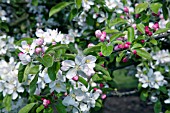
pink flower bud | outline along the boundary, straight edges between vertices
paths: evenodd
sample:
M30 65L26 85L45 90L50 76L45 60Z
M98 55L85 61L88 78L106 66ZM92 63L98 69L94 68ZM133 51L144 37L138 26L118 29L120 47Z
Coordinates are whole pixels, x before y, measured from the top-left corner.
M36 39L36 44L40 46L43 45L44 41L44 39L43 38L40 38Z
M96 46L92 43L89 43L88 45L88 49L90 47Z
M140 14L136 14L135 17L138 18L140 17Z
M125 44L124 47L124 49L128 49L129 48L129 44Z
M99 56L103 57L101 56L103 56L102 52L99 52Z
M107 35L105 31L102 31L102 35L106 38L106 34Z
M126 42L126 44L131 45L131 42Z
M22 55L23 54L25 53L21 52L18 54L18 57Z
M118 44L118 48L123 49L124 48L124 44Z
M126 7L124 7L124 12L129 13L129 9Z
M100 38L100 41L103 42L105 41L105 38L103 34Z
M95 91L99 88L94 88L94 92Z
M128 58L126 57L124 57L122 61L124 62L124 63L128 61Z
M133 50L133 54L135 54L136 56L137 52L136 50L135 50Z
M100 83L100 88L103 88L104 86L104 84L102 83Z
M150 31L149 30L148 36L152 36L152 32Z
M37 54L41 54L39 53L42 52L42 48L38 47L35 49L35 53Z
M104 100L104 98L105 100L107 96L105 95L107 94L102 94L101 98Z
M99 38L100 38L102 34L101 30L96 30L95 33L96 37Z
M41 99L43 100L43 104L45 108L50 104L50 100L45 99Z
M136 24L132 24L132 26L135 30L136 28Z
M52 45L56 45L56 42L52 42Z
M141 43L144 43L145 41L146 40L141 40Z
M79 75L78 77L77 75L73 77L72 80L77 81L78 81L79 77Z
M121 14L120 18L124 19L124 16L122 15Z
M115 51L121 50L120 49L117 44L114 48Z
M155 31L158 30L159 26L158 22L156 22L152 27Z

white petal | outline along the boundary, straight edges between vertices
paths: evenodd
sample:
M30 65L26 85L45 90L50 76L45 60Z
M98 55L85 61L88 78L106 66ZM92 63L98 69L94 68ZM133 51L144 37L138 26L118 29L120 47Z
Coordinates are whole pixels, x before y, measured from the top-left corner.
M12 98L14 100L18 97L18 93L14 92L13 91Z
M74 68L70 69L67 73L66 76L68 79L72 79L75 75L76 77L77 72L78 71Z
M100 16L97 20L98 23L102 23L105 19L106 18L101 17Z

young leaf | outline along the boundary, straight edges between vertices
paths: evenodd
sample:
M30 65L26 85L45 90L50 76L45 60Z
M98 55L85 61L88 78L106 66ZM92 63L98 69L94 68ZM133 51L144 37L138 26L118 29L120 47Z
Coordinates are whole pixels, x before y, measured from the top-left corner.
M158 13L158 11L162 6L162 4L158 3L152 3L150 6L151 10L156 14Z
M134 28L133 27L129 27L128 30L128 41L131 42L134 40Z
M140 13L148 8L148 3L142 3L138 4L135 8L135 14L139 14Z
M62 104L62 100L59 99L57 102L56 106L58 113L67 113L65 106Z
M88 84L86 80L80 76L79 75L78 81L85 85L87 88L88 86Z
M102 45L101 47L101 51L104 56L109 56L113 51L113 46L112 45L106 46L108 45Z
M44 106L43 105L39 106L36 110L36 113L40 113L44 108Z
M169 15L167 14L169 14L168 11L166 4L165 2L162 7L163 15L165 20L167 20Z
M136 26L139 31L143 34L145 34L145 28L144 30L145 26L144 25L140 23L141 24L137 24L137 26Z
M170 28L170 23L169 21L166 25L166 28Z
M24 65L20 64L18 72L18 81L21 83L23 79L24 75L24 71L26 67L26 65Z
M50 9L49 16L50 17L56 13L57 13L69 5L73 3L74 2L61 2L59 3L55 6L54 6Z
M110 26L113 26L117 24L123 24L127 23L127 20L121 18L117 18L113 20L110 24Z
M6 95L4 99L3 100L3 104L6 110L9 111L11 110L11 106L12 102L11 104L12 100L12 97L10 95Z
M64 44L60 44L62 45L54 45L56 46L53 45L48 48L45 52L47 54L51 52L52 51L56 51L60 49L68 49L68 45Z
M146 100L148 96L148 92L146 91L142 91L140 95L140 99L143 101L147 101Z
M82 2L82 1L83 0L75 0L76 6L78 10L81 6Z
M160 113L162 110L162 106L160 101L157 101L154 106L154 112L156 113Z
M48 68L48 71L47 69L49 77L52 81L56 80L56 75L58 71L60 68L60 63L59 62L55 62L54 64L53 62L53 66Z
M36 103L32 103L28 104L22 108L19 112L20 113L29 113L29 112L33 107L35 104Z
M162 29L158 29L154 34L158 34L168 32L166 31L170 30L170 28L160 28Z
M102 46L97 45L95 46L93 46L85 49L83 52L85 55L89 54L91 52L99 52L101 47Z
M49 55L44 55L43 58L38 58L36 59L46 67L51 67L53 65L53 61L54 61L53 57Z
M118 32L120 33L114 33L110 38L110 42L111 42L122 36L126 35L125 34Z
M139 56L147 59L151 59L151 55L146 51L144 49L138 48L140 49L134 49L137 51L137 55L139 55Z
M97 64L96 63L95 70L103 73L104 75L109 76L110 76L109 72L104 68L101 66Z
M36 89L36 84L38 80L38 73L37 73L34 78L31 82L29 87L30 91L30 94L34 94L34 93Z
M24 71L24 75L22 81L23 82L25 82L27 79L29 72L30 74L31 67L31 63L29 63L26 67Z

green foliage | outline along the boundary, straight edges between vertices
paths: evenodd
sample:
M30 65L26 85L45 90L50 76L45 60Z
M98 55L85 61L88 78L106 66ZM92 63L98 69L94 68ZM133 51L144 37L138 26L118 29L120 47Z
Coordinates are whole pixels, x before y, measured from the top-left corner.
M143 101L146 101L148 97L148 91L144 90L143 90L140 95L140 99Z
M74 2L61 2L59 3L55 6L52 7L49 13L49 17L50 17L56 13L57 13L66 7L73 3Z
M158 34L166 32L169 30L170 30L170 28L160 28L162 29L158 29L154 34Z
M36 84L38 80L38 73L37 73L34 78L31 82L29 87L30 91L30 94L34 94L34 93L36 89Z
M97 46L94 46L84 49L83 53L86 55L92 52L99 52L101 47L100 45L95 45Z
M58 100L56 105L57 111L59 113L67 113L65 106L62 104L62 100Z
M162 4L158 3L152 3L150 6L151 10L156 14L158 13L158 11L162 6Z
M143 34L145 34L145 28L144 30L145 26L141 23L139 24L136 25L136 26L139 31Z
M140 14L140 13L148 8L148 3L142 3L138 4L135 8L135 14Z
M82 2L82 1L83 0L75 0L76 6L78 10L81 6Z
M39 106L36 110L36 113L40 113L44 108L44 106L43 105Z
M151 56L148 52L141 48L137 49L134 49L137 51L137 55L138 55L143 58L149 59L150 61L151 57Z
M36 59L46 67L51 67L53 65L54 59L52 56L48 55L44 55L42 58L38 58Z
M36 103L31 103L29 104L28 104L22 108L19 112L20 113L29 113L29 111L33 108Z
M23 81L24 75L24 71L27 66L25 65L20 64L18 72L18 81L21 83Z
M131 42L134 40L135 37L134 34L135 36L134 32L134 28L133 27L129 27L128 30L128 41Z
M56 76L58 71L60 68L60 62L55 62L52 64L54 65L48 68L48 72L49 78L53 81L57 80L56 79Z
M12 102L11 104L12 98L10 95L6 95L4 99L3 100L3 105L7 111L10 111L11 110L11 106Z
M154 105L154 112L156 113L160 113L162 110L162 105L160 101L157 101Z
M96 63L95 70L103 73L104 75L109 76L110 76L109 72L104 68L101 66L97 64Z
M113 51L113 46L112 45L108 45L108 46L104 44L101 46L101 51L104 56L109 56Z

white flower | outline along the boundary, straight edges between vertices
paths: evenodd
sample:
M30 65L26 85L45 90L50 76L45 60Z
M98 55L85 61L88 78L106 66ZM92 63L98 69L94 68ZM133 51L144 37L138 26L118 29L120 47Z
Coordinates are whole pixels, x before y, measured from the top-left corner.
M96 57L95 57L91 55L86 56L88 57L79 56L77 55L75 59L75 62L71 60L66 60L62 62L62 65L61 70L65 71L69 70L66 75L66 76L68 79L72 79L74 76L79 75L84 76L84 74L82 73L84 73L88 76L90 76L95 73L93 69L95 66Z
M153 72L153 71L154 70L150 69L147 75L146 75L142 73L141 73L138 75L135 76L139 78L139 82L143 83L142 84L142 87L145 88L149 87L157 89L159 89L160 86L163 86L168 83L166 82L168 81L164 80L164 76L158 71Z
M168 94L169 98L163 101L165 102L163 103L170 104L170 89L168 89Z
M154 55L152 57L155 61L156 59L156 65L161 64L170 63L170 54L168 50L162 50L160 51L159 51Z
M88 10L92 7L90 6L95 4L94 3L93 0L82 0L82 7L83 7L85 11L90 11Z
M53 81L49 83L50 91L51 92L55 91L59 93L62 92L66 92L66 84L64 83L66 80L65 76L62 75L62 71L60 70L59 69L58 74L57 80Z
M30 55L29 55L25 53L19 55L19 59L20 59L22 64L25 65L27 65L30 61L31 63L31 59Z
M109 8L109 9L113 9L117 7L118 6L119 8L121 4L122 5L120 0L105 0L105 6Z

